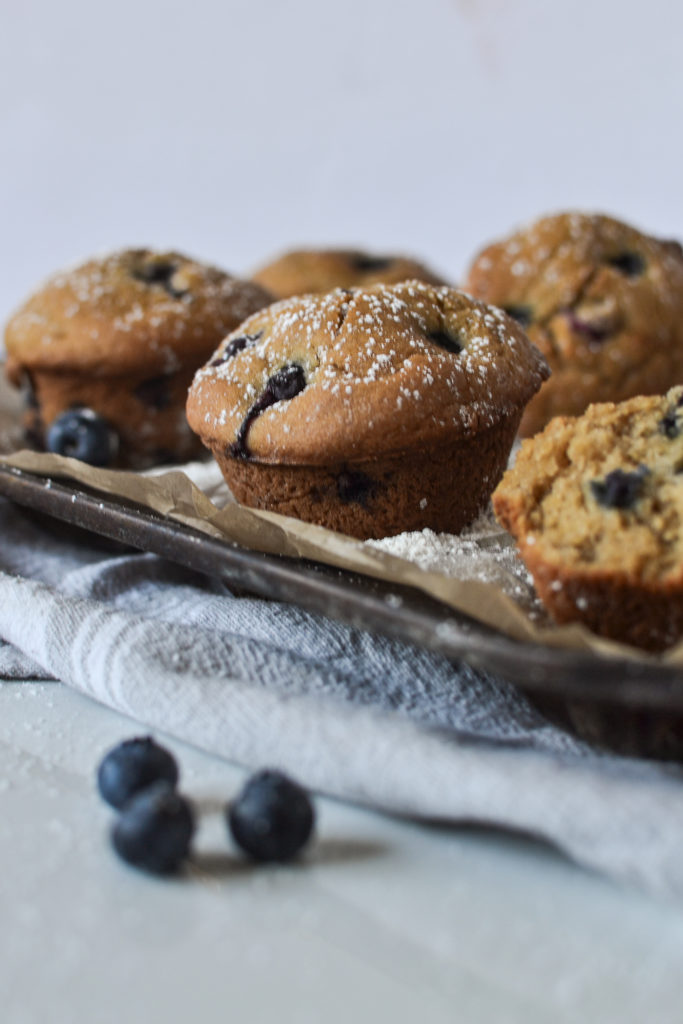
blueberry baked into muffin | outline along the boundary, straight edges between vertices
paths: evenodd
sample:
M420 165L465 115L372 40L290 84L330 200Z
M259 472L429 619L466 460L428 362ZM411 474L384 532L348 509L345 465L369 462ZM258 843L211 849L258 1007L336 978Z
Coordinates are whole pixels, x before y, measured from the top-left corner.
M98 465L141 466L155 462L185 460L202 451L194 434L188 428L184 413L187 390L196 369L203 364L220 340L247 316L271 302L273 298L258 284L236 279L218 269L198 263L178 253L137 249L118 252L54 276L16 312L6 327L7 375L12 384L26 389L25 429L28 439L38 447Z
M606 216L570 213L547 217L480 252L472 265L464 288L476 297L500 307L515 317L548 361L553 375L527 407L520 427L523 437L537 432L556 414L579 415L593 401L620 401L639 394L661 394L673 384L683 383L683 250L678 243L657 240Z
M557 417L541 433L523 442L515 463L493 494L493 508L500 523L515 536L521 555L533 577L540 598L558 623L579 621L598 634L656 652L683 637L683 387L678 386L663 396L640 396L622 403L592 404L581 418Z
M188 395L187 414L190 425L214 455L234 496L244 504L297 517L364 539L425 528L456 533L481 511L503 472L524 406L547 375L546 363L513 319L455 290L414 282L357 290L337 289L325 295L285 300L251 317L222 343L209 363L198 372Z
M445 284L445 281L421 263L409 257L396 255L377 255L357 250L333 249L293 250L284 254L258 270L251 276L280 299L297 295L326 293L337 287L366 287L379 283L393 284L412 279L434 284Z

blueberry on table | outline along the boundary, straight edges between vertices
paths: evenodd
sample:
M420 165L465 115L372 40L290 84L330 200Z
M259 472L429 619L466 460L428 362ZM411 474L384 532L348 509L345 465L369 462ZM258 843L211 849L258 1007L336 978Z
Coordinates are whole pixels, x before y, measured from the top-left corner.
M82 407L67 410L56 418L48 429L46 437L46 447L49 452L60 455L72 457L95 466L107 466L112 462L118 450L118 436L108 423L93 410Z
M100 763L97 774L98 789L104 800L117 809L121 809L132 797L156 782L163 781L174 788L178 780L178 768L174 757L169 751L158 745L150 736L134 738L121 743L108 752Z
M249 779L236 799L228 808L228 823L235 842L254 860L263 862L276 861L282 862L290 860L298 854L310 838L314 823L314 810L307 792L298 784L280 772L266 769L256 774Z
M155 874L169 874L177 871L188 856L195 825L190 803L167 782L159 781L140 792L127 803L112 830L111 837L114 848L121 858L130 864Z

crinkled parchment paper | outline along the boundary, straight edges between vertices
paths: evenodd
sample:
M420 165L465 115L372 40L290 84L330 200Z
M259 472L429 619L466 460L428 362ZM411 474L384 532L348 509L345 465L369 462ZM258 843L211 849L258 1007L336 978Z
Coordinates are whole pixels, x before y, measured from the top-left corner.
M72 459L30 451L20 451L0 458L0 463L16 469L85 486L111 498L120 497L139 504L163 516L191 526L214 537L224 537L247 548L273 554L314 560L397 584L414 587L518 640L635 659L683 664L683 644L679 644L658 659L627 646L598 638L579 625L557 627L551 624L538 605L526 572L510 547L513 541L486 515L452 545L447 535L405 535L394 541L365 543L308 523L269 512L245 508L231 499L213 463L194 463L182 468L145 474L94 468Z

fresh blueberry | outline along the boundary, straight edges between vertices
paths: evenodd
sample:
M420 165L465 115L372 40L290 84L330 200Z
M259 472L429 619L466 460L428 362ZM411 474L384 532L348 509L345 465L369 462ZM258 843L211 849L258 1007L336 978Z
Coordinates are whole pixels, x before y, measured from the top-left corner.
M298 854L310 838L314 823L314 810L309 796L301 786L280 772L265 769L250 778L237 798L228 808L228 821L233 838L243 851L253 859L261 862L290 860Z
M291 400L306 387L306 378L304 369L298 364L292 363L286 365L272 375L267 381L262 393L249 409L246 416L237 433L236 440L228 448L229 454L236 458L247 459L249 455L246 442L248 432L254 420L267 409L278 402Z
M106 754L99 766L97 774L97 783L99 791L104 800L119 810L135 795L152 784L162 780L171 786L175 786L178 780L178 768L174 757L170 752L158 744L149 736L135 738L122 742Z
M603 480L594 480L590 482L591 492L598 503L606 508L630 509L641 495L645 479L650 474L647 466L641 465L637 470L630 472L617 469L607 474Z
M159 781L140 792L128 802L114 825L111 835L113 846L121 858L132 865L156 874L169 874L178 870L188 855L194 830L194 817L189 802L167 782Z
M107 466L113 461L118 450L118 436L108 423L92 409L80 407L67 410L58 416L49 427L46 437L46 447L49 452L78 459L95 466Z
M440 330L428 332L427 337L432 343L445 350L453 354L457 354L461 352L463 347L458 340L446 331Z
M646 264L644 259L639 253L630 251L625 251L614 256L607 260L608 264L626 276L629 277L639 276L644 272Z
M533 318L531 307L523 305L507 305L502 307L505 313L517 321L522 328L526 328L531 325Z

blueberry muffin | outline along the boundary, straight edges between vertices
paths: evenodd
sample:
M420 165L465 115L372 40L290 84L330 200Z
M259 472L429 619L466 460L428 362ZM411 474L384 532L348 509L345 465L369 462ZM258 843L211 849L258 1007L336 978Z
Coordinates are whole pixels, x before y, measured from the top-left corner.
M236 499L248 505L297 517L364 539L426 528L456 533L482 510L504 469L524 405L548 374L545 362L513 319L452 289L412 281L398 285L356 290L337 289L325 295L285 300L251 317L221 344L211 361L197 373L188 396L187 414L190 425L214 455Z
M520 430L525 437L537 432L556 414L579 415L593 401L620 401L638 394L661 394L674 383L683 383L683 251L678 243L657 240L609 217L573 213L547 217L482 251L471 266L465 287L474 296L500 307L515 317L549 362L553 375L525 410Z
M185 421L184 409L188 387L197 368L203 364L226 332L273 299L260 285L241 280L175 252L157 253L141 249L118 252L54 276L16 312L6 327L7 376L14 385L26 389L25 430L33 445L99 465L140 466L160 461L189 459L202 449Z
M331 249L327 250L299 250L288 252L256 271L252 278L281 299L297 295L326 293L337 287L366 287L379 283L393 284L412 279L434 284L445 284L446 282L422 264L408 257L393 255L375 255L356 250Z
M656 652L683 637L683 387L677 386L663 396L641 396L619 403L592 404L581 418L557 417L537 436L523 442L515 463L493 494L494 511L501 524L515 536L522 557L532 575L540 598L558 623L579 621L598 634Z

